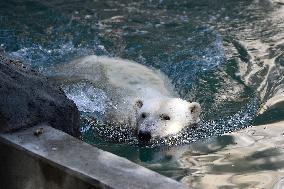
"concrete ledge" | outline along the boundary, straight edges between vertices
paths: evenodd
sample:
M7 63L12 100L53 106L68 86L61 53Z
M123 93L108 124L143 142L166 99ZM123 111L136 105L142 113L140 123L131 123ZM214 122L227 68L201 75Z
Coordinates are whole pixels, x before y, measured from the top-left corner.
M180 183L171 179L154 172L113 154L106 152L74 138L69 135L48 126L39 126L11 134L0 134L0 188L10 189L60 189L69 189L78 188L83 189L88 188L138 189L183 189L188 188ZM34 130L43 127L45 131L39 136L34 136Z

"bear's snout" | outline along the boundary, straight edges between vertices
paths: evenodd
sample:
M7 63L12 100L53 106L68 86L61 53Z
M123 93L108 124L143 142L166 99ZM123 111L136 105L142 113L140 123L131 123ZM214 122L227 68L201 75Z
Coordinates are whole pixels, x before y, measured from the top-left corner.
M146 131L139 131L138 134L138 139L143 142L149 142L151 138L152 137L150 132Z

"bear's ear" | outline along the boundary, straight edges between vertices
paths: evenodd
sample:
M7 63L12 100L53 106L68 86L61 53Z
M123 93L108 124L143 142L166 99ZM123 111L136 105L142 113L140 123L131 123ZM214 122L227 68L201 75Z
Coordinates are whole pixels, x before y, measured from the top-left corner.
M198 121L199 120L199 116L201 112L201 108L200 104L196 102L193 102L189 104L189 110L194 121Z
M143 101L141 100L136 100L135 105L135 107L140 108L143 106Z

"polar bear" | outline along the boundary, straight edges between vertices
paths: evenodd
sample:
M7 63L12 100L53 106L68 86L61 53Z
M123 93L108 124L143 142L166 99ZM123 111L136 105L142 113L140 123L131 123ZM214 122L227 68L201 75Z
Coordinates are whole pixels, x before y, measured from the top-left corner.
M178 133L185 127L198 122L201 108L198 102L188 102L177 97L168 79L165 75L158 71L132 61L122 59L91 55L75 60L56 69L55 80L60 83L65 85L77 83L84 81L91 83L95 87L103 90L113 102L109 105L105 114L107 120L115 124L123 124L127 125L137 132L139 141L147 142L154 138L159 138Z

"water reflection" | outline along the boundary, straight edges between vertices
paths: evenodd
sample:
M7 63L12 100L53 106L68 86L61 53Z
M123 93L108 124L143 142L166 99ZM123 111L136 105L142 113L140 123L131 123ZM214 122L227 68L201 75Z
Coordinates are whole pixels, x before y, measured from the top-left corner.
M132 1L66 0L51 1L43 0L0 0L0 42L10 54L49 75L53 74L49 68L81 56L92 54L115 56L132 60L163 71L172 81L181 97L190 101L199 101L203 108L203 122L196 131L188 130L185 135L176 140L175 144L184 144L182 139L187 139L184 143L196 143L169 148L165 147L151 149L124 144L111 143L104 140L107 134L114 134L103 128L99 128L105 135L94 135L93 127L84 122L82 129L84 140L99 147L125 157L168 176L182 181L191 186L203 188L279 188L283 183L282 139L279 133L283 133L282 127L268 126L255 128L256 132L265 131L258 136L253 136L253 130L247 129L252 136L245 136L241 133L216 137L221 134L246 128L257 115L254 123L260 125L283 120L284 52L284 4L282 0L198 0L183 0L179 1L167 0ZM88 112L96 111L98 117L104 108L102 102L106 99L102 92L82 84L68 89L70 98L83 100L79 103L83 119L88 117ZM119 132L115 132L116 139L129 137ZM90 101L100 96L100 101ZM212 137L206 141L202 139L206 137ZM87 94L80 91L87 91Z
M254 127L243 130L236 133L218 137L216 141L220 140L224 137L231 137L231 144L215 151L214 152L198 154L184 155L181 159L182 164L190 170L191 175L184 177L182 181L186 183L189 183L197 188L272 188L274 184L279 186L280 178L284 177L283 145L284 139L283 135L284 129L284 122L274 124ZM214 178L219 182L212 182Z

